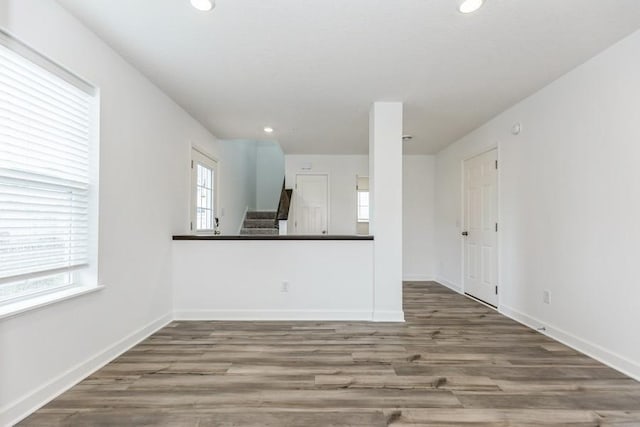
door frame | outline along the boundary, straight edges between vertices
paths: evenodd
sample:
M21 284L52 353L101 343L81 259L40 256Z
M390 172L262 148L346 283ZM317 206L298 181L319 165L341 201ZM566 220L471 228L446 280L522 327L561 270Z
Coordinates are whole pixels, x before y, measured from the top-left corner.
M501 312L501 297L503 290L503 284L500 273L501 269L502 230L501 203L500 191L501 187L501 175L502 163L500 153L500 145L497 141L495 145L489 146L475 152L471 155L467 156L462 159L460 164L461 188L461 205L460 224L458 228L461 258L460 273L461 293L465 296L490 308L497 311ZM465 248L465 240L461 233L465 225L465 200L466 196L465 191L466 184L465 175L465 163L469 160L487 153L496 150L496 157L498 161L498 166L496 180L496 195L498 231L496 242L497 284L498 288L497 303L495 307L466 293L465 278L465 267L466 263Z
M307 172L296 172L295 176L294 187L294 192L297 191L298 177L301 176L326 176L327 180L327 235L331 235L331 189L330 174L327 172L316 172L311 171ZM298 224L297 226L299 211L297 198L295 198L295 206L294 229L294 233L298 234Z
M190 233L195 234L209 234L213 232L213 230L208 230L198 231L190 226L196 222L195 199L196 194L194 179L194 152L203 157L215 163L215 171L213 187L214 195L214 218L220 218L220 212L221 212L219 204L220 200L220 170L221 164L217 157L197 146L192 144L190 148L189 155L190 166L189 171L189 223L186 225Z

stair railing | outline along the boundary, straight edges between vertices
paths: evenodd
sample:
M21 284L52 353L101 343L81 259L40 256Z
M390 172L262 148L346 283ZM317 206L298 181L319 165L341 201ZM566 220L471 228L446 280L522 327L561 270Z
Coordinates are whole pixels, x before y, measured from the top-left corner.
M275 223L275 227L279 229L279 221L285 221L288 219L290 207L292 191L291 189L286 189L285 186L286 180L283 180L283 182L280 197L276 214Z

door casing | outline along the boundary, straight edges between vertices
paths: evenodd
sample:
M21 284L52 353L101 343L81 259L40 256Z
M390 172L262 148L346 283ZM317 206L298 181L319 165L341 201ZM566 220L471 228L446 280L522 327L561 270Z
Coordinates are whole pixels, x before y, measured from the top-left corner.
M461 178L461 221L459 229L461 233L466 225L466 214L465 210L466 204L466 180L465 178L467 161L495 150L498 163L496 178L496 220L498 224L498 230L496 238L496 280L498 288L498 292L496 295L496 305L494 306L483 301L467 293L466 278L465 270L466 266L466 256L465 237L460 234L461 268L460 274L461 282L461 290L462 294L475 300L491 308L499 311L500 307L500 299L502 291L502 283L500 280L500 252L502 236L500 205L500 178L501 164L499 144L484 149L462 159L460 164Z

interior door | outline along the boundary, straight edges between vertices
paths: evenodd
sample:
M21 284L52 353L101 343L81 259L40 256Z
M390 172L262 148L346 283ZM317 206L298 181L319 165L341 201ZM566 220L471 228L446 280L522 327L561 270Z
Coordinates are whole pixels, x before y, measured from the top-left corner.
M328 234L328 175L323 175L305 174L296 176L295 201L296 199L296 221L295 228L297 234L308 234L313 235Z
M464 289L466 293L493 306L498 306L498 266L497 235L498 231L497 214L498 203L497 198L497 151L495 149L465 161L464 168L464 235Z

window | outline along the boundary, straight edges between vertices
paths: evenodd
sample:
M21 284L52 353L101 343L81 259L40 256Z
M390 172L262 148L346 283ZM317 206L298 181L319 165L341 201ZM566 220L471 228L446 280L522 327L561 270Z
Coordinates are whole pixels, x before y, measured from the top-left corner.
M357 218L358 222L369 222L369 191L361 191L359 190L357 194L358 200Z
M96 197L91 171L93 151L92 142L96 136L97 98L96 90L76 77L0 31L0 305L5 304L80 285L78 272L87 270L92 262L94 239L90 239L92 228L96 218L91 217L92 206Z
M368 223L370 218L369 211L370 204L369 195L369 177L357 177L357 223Z
M216 215L217 209L216 192L217 176L217 162L199 151L194 149L192 155L192 191L193 199L191 229L197 232L212 232L217 230L217 219Z

